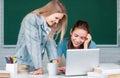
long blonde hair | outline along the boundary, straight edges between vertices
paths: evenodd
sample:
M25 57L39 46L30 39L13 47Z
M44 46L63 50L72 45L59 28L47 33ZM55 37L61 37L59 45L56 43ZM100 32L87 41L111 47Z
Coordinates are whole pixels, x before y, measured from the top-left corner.
M63 13L64 15L62 19L61 19L57 25L58 26L51 26L55 28L51 28L52 31L51 32L49 35L49 37L52 37L53 38L55 33L56 34L58 35L61 31L60 42L62 40L66 31L67 25L67 21L68 19L65 7L63 5L59 0L51 0L51 1L41 8L34 10L33 13L37 13L35 14L41 15L45 17L46 17L54 13Z

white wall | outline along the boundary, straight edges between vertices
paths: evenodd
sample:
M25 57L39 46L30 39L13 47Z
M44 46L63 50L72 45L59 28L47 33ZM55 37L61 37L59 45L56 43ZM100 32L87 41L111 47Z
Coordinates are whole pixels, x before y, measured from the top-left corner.
M116 0L118 1L117 4L118 4L117 8L118 6L117 11L118 11L117 14L118 19L117 20L118 24L117 22L118 28L118 35L119 33L118 38L118 43L119 47L107 48L101 48L100 57L100 62L109 62L116 63L120 64L120 0ZM3 29L3 25L4 27L3 22L3 18L4 20L3 16L4 12L3 14L3 7L4 9L3 5L3 1L5 0L0 0L0 69L4 69L5 67L5 61L4 57L10 55L14 55L15 53L15 48L4 48L2 47L3 41L3 30L2 32Z

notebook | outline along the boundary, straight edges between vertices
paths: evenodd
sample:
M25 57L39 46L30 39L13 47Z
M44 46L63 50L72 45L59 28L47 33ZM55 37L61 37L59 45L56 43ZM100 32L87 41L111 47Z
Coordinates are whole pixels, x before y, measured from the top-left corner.
M94 67L98 67L99 65L99 55L100 49L98 48L94 48L96 49L69 49L67 50L66 65L66 71L65 75L67 76L82 75L87 75L87 72L92 72Z

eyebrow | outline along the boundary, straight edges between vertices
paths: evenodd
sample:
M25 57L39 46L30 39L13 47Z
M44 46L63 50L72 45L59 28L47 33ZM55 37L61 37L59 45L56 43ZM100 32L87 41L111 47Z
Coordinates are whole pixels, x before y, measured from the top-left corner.
M86 38L85 36L80 36L79 34L75 33L73 34L77 35L81 37L85 37Z

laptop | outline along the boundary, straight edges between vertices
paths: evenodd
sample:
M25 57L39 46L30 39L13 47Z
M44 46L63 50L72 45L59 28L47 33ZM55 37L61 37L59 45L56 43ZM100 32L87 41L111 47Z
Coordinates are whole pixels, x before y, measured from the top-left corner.
M100 49L99 48L95 48L93 49L69 49L67 50L66 65L66 71L65 75L68 76L81 75L85 76L83 75L87 75L87 72L92 72L94 67L98 67L99 65L99 55Z

